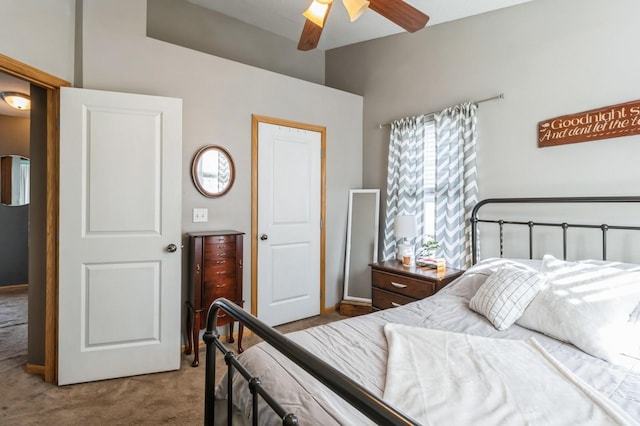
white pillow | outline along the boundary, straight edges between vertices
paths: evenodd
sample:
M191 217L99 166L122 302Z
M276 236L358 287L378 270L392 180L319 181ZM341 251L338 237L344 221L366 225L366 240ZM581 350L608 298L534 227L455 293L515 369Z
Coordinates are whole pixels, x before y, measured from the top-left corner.
M518 325L541 332L557 339L571 343L587 353L611 362L617 362L621 353L636 354L640 347L640 334L634 331L630 316L640 302L640 272L579 263L566 262L545 254L540 271L548 276L548 284L542 288L517 321Z
M535 271L523 269L512 265L505 265L489 276L485 282L471 299L469 303L470 308L484 316L499 330L504 330L510 327L522 314L525 309L536 295L541 287L546 281L545 276Z
M441 291L457 296L462 297L468 300L472 298L490 276L503 266L507 265L522 269L533 271L538 271L541 265L541 260L517 259L495 258L488 258L480 261L466 270L463 275L447 286Z

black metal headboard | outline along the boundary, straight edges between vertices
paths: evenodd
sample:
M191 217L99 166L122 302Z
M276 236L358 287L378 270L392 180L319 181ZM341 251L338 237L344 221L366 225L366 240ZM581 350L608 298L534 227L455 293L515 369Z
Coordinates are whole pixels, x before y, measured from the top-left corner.
M607 260L607 232L611 229L640 231L640 226L601 224L592 224L557 222L537 222L532 220L526 221L495 219L479 219L478 214L481 207L490 204L559 204L582 203L598 204L613 203L636 203L640 206L640 196L607 196L603 197L558 197L536 198L496 198L481 200L474 208L470 217L472 233L472 264L477 263L478 255L479 223L491 223L498 224L499 228L500 250L500 258L504 253L504 229L505 225L525 226L529 228L529 258L533 258L533 227L557 227L563 229L563 259L567 258L567 229L572 228L585 228L600 229L602 233L602 260Z

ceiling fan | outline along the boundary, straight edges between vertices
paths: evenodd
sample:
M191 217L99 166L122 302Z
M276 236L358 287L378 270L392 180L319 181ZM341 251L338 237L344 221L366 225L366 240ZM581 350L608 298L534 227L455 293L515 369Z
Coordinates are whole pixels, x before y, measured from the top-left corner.
M352 22L359 18L367 8L371 9L403 28L407 31L412 33L425 27L430 17L402 0L342 0ZM306 19L304 27L298 45L298 50L308 51L317 47L323 28L332 6L334 0L313 0L312 4L303 14Z

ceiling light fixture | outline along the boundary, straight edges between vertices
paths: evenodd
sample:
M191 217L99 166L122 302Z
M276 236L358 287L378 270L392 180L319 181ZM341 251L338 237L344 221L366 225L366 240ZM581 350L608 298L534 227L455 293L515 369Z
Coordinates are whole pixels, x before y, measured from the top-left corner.
M30 110L31 103L29 95L24 94L16 92L1 92L0 97L10 106L16 109L21 110Z
M347 11L352 22L357 19L365 10L370 9L409 32L415 32L425 27L429 19L429 16L402 0L343 0L343 4ZM298 44L298 50L307 51L314 49L318 46L319 41L322 34L324 25L330 13L331 8L333 4L333 0L313 0L311 5L303 14L306 19L304 25Z
M367 0L343 0L343 3L348 12L351 22L353 22L359 18L365 11L369 6L370 2Z
M309 7L303 14L304 17L311 21L315 24L322 28L324 25L328 13L329 7L333 0L313 0L312 4Z

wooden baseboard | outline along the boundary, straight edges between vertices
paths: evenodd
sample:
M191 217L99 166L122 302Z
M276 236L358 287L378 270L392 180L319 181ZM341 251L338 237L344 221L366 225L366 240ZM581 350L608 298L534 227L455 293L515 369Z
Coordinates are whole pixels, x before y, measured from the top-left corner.
M201 349L205 347L205 343L202 341L200 341L199 345L199 349ZM181 353L185 353L186 347L187 346L183 344L182 346L181 344Z
M339 308L338 306L330 306L332 307L325 308L325 314L331 314L336 312L340 309Z
M355 314L347 314L342 312L342 302L339 307L335 306L329 307L325 309L325 315L331 314L340 311L339 314L346 316L351 316L360 315L371 312L371 304L364 304L368 306L368 311ZM254 334L250 329L244 328L243 334L243 338ZM199 342L199 348L204 348L206 344L202 341ZM236 330L233 334L235 342L238 338L238 333ZM186 347L184 343L181 347L181 352L184 354ZM342 301L345 302L357 304L362 302ZM221 337L222 336L226 337L228 333L221 333ZM237 330L237 324L235 329ZM365 310L367 308L362 308Z
M31 364L27 363L25 367L25 372L29 374L39 375L44 377L45 373L45 366L43 365L39 365Z
M245 328L243 332L243 338L253 334L253 332L252 331ZM204 341L200 340L199 344L199 348L201 349L205 347L206 345ZM236 343L238 338L238 333L237 331L233 333L234 339ZM184 353L186 349L186 345L184 344L182 345L181 346L181 353ZM221 333L221 337L225 337L225 340L228 335L228 333Z
M10 291L23 290L28 288L28 284L15 284L17 285L0 286L0 292L6 291Z
M339 311L340 315L348 316L350 317L362 315L370 313L372 308L371 303L345 300L340 303L340 309Z

